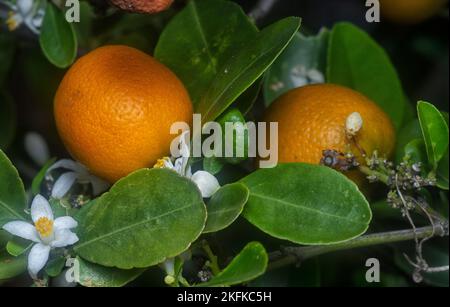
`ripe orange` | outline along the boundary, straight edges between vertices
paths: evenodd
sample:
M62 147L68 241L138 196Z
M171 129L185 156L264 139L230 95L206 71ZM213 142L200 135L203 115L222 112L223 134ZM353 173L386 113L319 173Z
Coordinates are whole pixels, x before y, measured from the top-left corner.
M422 22L436 14L445 4L448 0L381 0L380 3L382 15L391 21L404 24L414 24Z
M278 162L282 163L293 162L302 162L314 164L319 164L323 155L324 150L334 150L344 153L352 152L357 158L360 163L364 162L360 150L348 137L345 129L347 117L357 111L363 119L363 124L356 136L357 144L370 156L376 149L380 156L390 157L393 153L395 142L395 131L393 125L387 115L374 103L366 97L355 91L341 86L329 84L320 84L301 87L290 91L279 98L268 108L264 117L265 122L278 122ZM356 177L350 176L357 181Z
M168 154L171 142L174 136L169 134L172 123L179 121L191 123L193 110L189 95L181 82L169 69L150 56L136 49L125 46L104 46L91 52L77 60L65 75L57 91L54 103L54 112L58 131L66 147L73 157L88 167L92 173L111 182L115 181L135 170L153 165L159 158Z

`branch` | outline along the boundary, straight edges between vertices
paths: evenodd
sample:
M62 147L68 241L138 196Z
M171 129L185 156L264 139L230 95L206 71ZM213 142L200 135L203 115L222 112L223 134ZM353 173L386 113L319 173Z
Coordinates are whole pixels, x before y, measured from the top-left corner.
M448 236L448 232L441 227L433 228L432 226L428 226L414 230L405 230L388 232L366 235L340 244L317 246L295 247L288 247L280 251L273 252L269 256L272 261L269 266L269 270L275 269L286 266L300 263L310 258L333 252L358 248L366 247L383 244L413 240L417 238L421 239L429 237L434 234L436 236Z
M260 21L260 20L264 19L271 10L274 7L278 0L259 0L257 4L252 8L248 15L252 19L256 22Z

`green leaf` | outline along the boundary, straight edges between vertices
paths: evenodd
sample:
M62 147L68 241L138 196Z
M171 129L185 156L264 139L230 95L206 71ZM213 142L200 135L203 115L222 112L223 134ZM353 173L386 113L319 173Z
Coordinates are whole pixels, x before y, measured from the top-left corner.
M260 169L240 181L250 189L250 195L243 214L251 223L270 235L282 239L286 239L299 244L331 244L346 241L362 235L367 229L372 216L370 208L368 203L355 184L342 174L328 167L299 163L281 164L271 169Z
M328 57L327 82L334 83L349 87L366 95L375 102L389 115L397 129L402 126L406 105L406 99L397 73L385 51L366 33L349 23L339 23L334 26L331 32L329 44Z
M266 74L264 82L264 91L265 105L268 106L278 97L290 90L313 82L319 82L319 80L314 81L306 75L312 71L316 74L318 73L323 75L326 69L326 57L328 46L329 31L323 28L316 36L306 36L298 32L288 46L269 69Z
M77 261L79 266L79 278L78 282L83 286L88 287L121 287L127 284L135 279L145 271L144 269L137 269L123 270L115 268L110 268L91 263L82 259L82 258L77 257Z
M405 156L408 156L410 160L414 163L419 163L417 162L425 163L425 165L427 161L427 157L425 145L423 139L415 139L408 143L404 148L404 152Z
M439 163L437 170L436 169L437 185L438 187L445 190L449 190L449 148L448 148L444 156ZM447 126L449 125L449 115L447 112L443 112L442 114L446 122Z
M403 161L404 155L404 149L407 144L414 140L419 138L421 139L423 138L419 121L417 118L412 121L408 122L405 126L401 128L397 136L396 147L396 155L395 159L397 164Z
M0 281L12 278L17 276L25 272L27 264L27 258L25 254L19 257L15 257L10 255L5 251L0 251Z
M53 158L48 161L45 164L38 173L35 177L32 182L32 191L33 195L36 195L40 193L40 191L41 185L44 179L48 169L55 163L56 159L57 158Z
M226 228L234 222L238 217L240 215L249 196L249 191L245 186L239 183L233 183L222 187L213 195L207 205L207 220L205 228L203 232L205 233L216 232Z
M245 246L243 250L235 257L227 267L209 281L205 283L199 284L199 286L207 287L228 286L235 285L255 279L264 273L267 267L268 261L268 256L264 247L259 242L251 242Z
M7 243L6 247L6 251L11 255L15 257L17 257L23 254L31 247L32 243L28 240L17 237L14 237Z
M13 61L15 46L13 36L8 33L0 32L0 63L2 63L0 66L0 88L5 81L11 67Z
M51 63L58 67L63 68L67 67L72 64L76 57L77 51L77 39L72 24L67 22L64 12L60 10L52 3L47 3L45 14L43 21L39 40L41 48L44 54Z
M248 114L252 109L259 95L262 85L262 81L257 80L253 85L237 98L237 100L233 103L234 107L238 109L244 116Z
M203 160L203 170L208 172L214 175L218 174L223 168L224 167L224 163L221 159L214 157L206 158L206 156Z
M299 27L300 22L299 18L287 18L259 32L250 21L240 7L230 1L216 0L207 1L192 1L176 16L170 22L161 35L155 51L155 57L173 70L187 87L194 104L196 112L202 114L205 122L216 118L263 74L290 41Z
M206 209L199 191L195 184L190 180L180 176L171 170L161 169L143 169L132 174L116 183L109 192L105 193L92 204L85 205L81 210L77 218L79 222L78 233L80 240L74 249L78 255L91 262L110 267L112 266L123 269L140 268L148 267L162 262L166 258L175 256L186 250L193 241L197 239L203 230L206 218Z
M24 211L26 207L26 196L24 186L16 169L6 155L0 149L0 227L10 220L23 220L26 216Z
M227 62L218 74L195 110L202 114L206 121L213 120L229 107L240 95L244 91L252 84L266 71L288 44L298 30L300 25L300 18L288 17L273 24L262 30L254 39L249 41L248 44L241 48L238 54Z
M16 130L16 110L11 96L4 91L0 89L0 145L0 149L6 149L11 143L14 137Z
M60 275L63 270L65 266L66 260L66 258L62 256L59 256L49 261L47 265L46 264L45 272L51 277L56 277Z
M436 107L429 103L424 101L419 101L417 107L419 119L426 147L429 163L436 169L440 160L443 158L449 146L449 129L444 117L440 111Z

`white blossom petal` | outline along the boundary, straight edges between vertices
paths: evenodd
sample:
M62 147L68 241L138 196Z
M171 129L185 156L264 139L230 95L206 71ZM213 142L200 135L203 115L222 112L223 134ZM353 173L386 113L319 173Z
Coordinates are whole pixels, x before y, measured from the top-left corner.
M54 248L58 248L67 246L72 245L77 242L78 242L79 239L76 234L67 229L63 229L55 232L55 240L50 243L50 246Z
M50 246L39 243L38 243L34 245L30 251L28 258L28 269L30 276L34 279L36 279L39 272L45 265L47 263L49 256L51 247Z
M203 198L208 198L212 196L220 187L220 185L216 178L211 174L205 171L198 171L192 175L191 180L194 181L201 192Z
M78 226L78 222L73 218L69 216L64 216L62 217L56 218L54 222L54 231L56 232L60 230L76 228Z
M47 173L51 172L53 170L60 168L62 168L70 170L80 174L88 174L88 172L86 168L81 164L75 161L68 159L62 159L53 164L47 171Z
M44 197L38 194L39 195L36 195L32 202L31 209L31 216L34 223L36 223L39 218L44 217L45 217L50 220L53 220L53 213L49 203Z
M22 221L14 221L12 222L6 223L3 227L4 230L15 236L17 236L37 243L41 242L37 231L35 227L29 223Z
M31 13L33 6L33 0L17 0L17 6L18 10L21 15L25 16Z
M54 198L60 199L63 198L73 185L78 176L77 173L73 172L68 172L63 174L58 178L53 187L51 195Z

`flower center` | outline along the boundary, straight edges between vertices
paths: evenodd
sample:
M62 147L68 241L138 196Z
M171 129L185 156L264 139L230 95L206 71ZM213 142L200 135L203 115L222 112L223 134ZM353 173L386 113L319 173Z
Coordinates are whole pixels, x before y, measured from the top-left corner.
M42 238L43 237L49 237L53 232L53 221L49 219L46 217L40 217L35 224L36 229Z
M158 158L157 162L154 166L154 168L166 168L166 164L171 160L167 157L163 157L165 158L159 159Z

